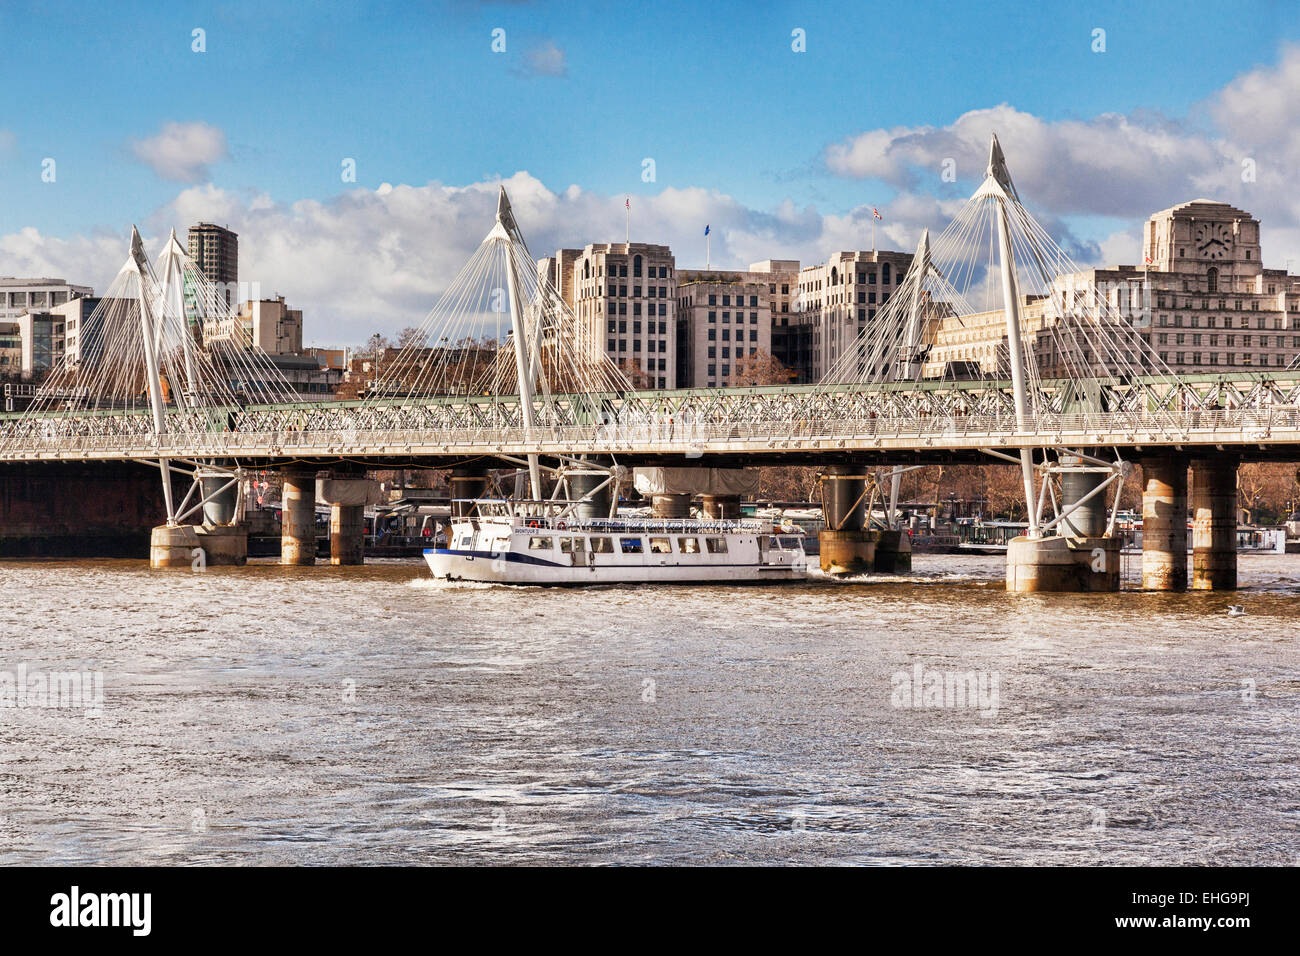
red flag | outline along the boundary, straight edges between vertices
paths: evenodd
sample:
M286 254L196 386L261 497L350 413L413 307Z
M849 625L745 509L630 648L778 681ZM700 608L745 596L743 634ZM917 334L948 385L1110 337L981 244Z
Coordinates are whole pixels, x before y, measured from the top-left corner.
M883 220L883 218L876 207L873 206L873 218L877 220Z
M625 203L626 207L630 210L630 197L626 197Z

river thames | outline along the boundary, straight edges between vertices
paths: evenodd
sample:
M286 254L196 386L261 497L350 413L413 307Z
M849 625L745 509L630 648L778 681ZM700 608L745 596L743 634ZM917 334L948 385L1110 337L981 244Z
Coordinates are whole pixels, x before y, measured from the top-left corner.
M1299 556L1243 557L1237 594L1007 595L1002 557L917 556L911 575L764 587L611 587L580 590L434 585L421 562L374 562L363 568L250 566L162 572L131 561L3 562L0 673L13 676L75 671L103 674L99 716L10 695L0 714L0 864L115 864L654 863L1009 864L1289 864L1300 859L1300 753Z

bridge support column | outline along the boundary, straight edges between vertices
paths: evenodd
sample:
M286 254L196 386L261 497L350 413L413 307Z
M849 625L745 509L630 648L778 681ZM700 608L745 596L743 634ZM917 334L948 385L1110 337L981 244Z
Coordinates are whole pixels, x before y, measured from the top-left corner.
M689 518L692 496L688 494L653 494L652 499L652 516L657 519L680 519Z
M705 494L701 496L701 512L703 517L715 520L730 519L736 519L741 516L740 505L740 496L732 494L724 495Z
M1019 537L1012 539L1008 546L1006 585L1009 592L1027 593L1040 592L1114 592L1120 590L1120 558L1121 540L1117 537L1088 536L1084 537L1051 536L1042 538Z
M865 487L860 468L852 465L831 465L822 476L821 481L825 529L819 533L820 566L823 572L831 574L863 574L874 570L880 532L865 531L867 516L863 492Z
M465 500L485 497L489 479L485 468L477 466L461 466L453 468L449 481L451 502L451 518L464 517L472 507Z
M380 499L377 483L354 472L341 472L339 476L319 480L317 484L317 499L331 504L330 537L330 564L336 566L364 564L364 534L365 530L364 509L366 505L378 503Z
M1143 470L1143 522L1142 589L1147 590L1185 591L1187 587L1187 462L1184 456L1174 454L1144 458L1141 463Z
M248 530L246 525L218 525L214 526L205 524L194 529L204 556L205 563L210 566L224 565L231 566L243 566L247 563L248 540Z
M1071 537L1100 537L1104 535L1108 524L1107 499L1106 493L1099 492L1090 499L1085 501L1062 520L1060 534ZM1067 508L1083 500L1106 480L1106 474L1096 471L1078 471L1062 470L1061 475L1062 509ZM1072 459L1062 456L1059 464L1068 465ZM1082 464L1078 459L1074 457L1073 461Z
M910 571L912 566L911 536L906 529L891 530L887 529L880 532L875 546L874 569L877 573L897 573Z
M150 568L190 568L194 566L195 550L201 547L195 525L181 525L171 526L163 525L152 529L150 547Z
M575 517L580 521L607 520L610 516L613 486L606 475L594 474L569 474L568 479L570 496L575 500L580 499L602 484L606 484L604 488L594 494L589 502L577 505L575 509ZM593 467L603 467L593 462Z
M1199 590L1235 590L1237 586L1237 457L1225 454L1211 458L1191 459L1191 489L1193 520L1192 588Z
M364 561L364 506L337 503L331 504L330 535L330 564L336 566L362 565Z
M1101 491L1084 501L1106 481L1105 471L1084 470L1085 464L1080 458L1062 455L1060 460L1062 510L1075 508L1059 523L1059 535L1042 538L1017 537L1008 544L1007 590L1014 592L1113 592L1120 590L1120 538L1106 535L1108 520L1106 493Z
M284 565L303 566L314 565L316 558L316 531L315 522L316 478L314 470L294 469L284 469L281 473L282 530L280 563Z
M248 528L241 525L210 526L205 525L156 526L151 533L150 568L198 568L210 566L241 566L247 563Z

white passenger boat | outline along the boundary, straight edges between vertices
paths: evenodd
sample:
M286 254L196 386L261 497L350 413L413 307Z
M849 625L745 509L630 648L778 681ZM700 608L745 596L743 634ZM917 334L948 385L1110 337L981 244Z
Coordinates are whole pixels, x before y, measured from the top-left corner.
M741 519L733 520L661 519L633 517L583 519L575 515L572 502L524 502L493 499L460 502L467 515L452 519L446 548L425 549L424 556L436 579L526 585L579 585L621 583L748 583L804 579L808 564L800 535L779 534L770 521Z

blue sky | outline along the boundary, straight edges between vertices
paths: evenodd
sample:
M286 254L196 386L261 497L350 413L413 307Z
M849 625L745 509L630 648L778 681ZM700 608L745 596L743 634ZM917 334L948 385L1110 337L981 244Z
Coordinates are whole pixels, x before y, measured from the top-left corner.
M947 129L965 114L1006 105L1048 127L1117 113L1151 129L1172 121L1180 138L1225 138L1207 104L1242 74L1277 64L1289 41L1300 41L1300 4L1278 2L1008 3L997 18L972 4L728 3L371 2L162 4L10 1L0 7L0 31L12 56L0 62L6 96L0 119L0 237L30 231L69 242L139 221L162 228L166 215L203 209L194 191L204 189L215 210L239 218L253 207L313 200L329 204L384 184L469 186L525 171L556 195L574 183L588 196L605 198L618 214L544 224L542 237L564 245L622 238L591 232L619 222L624 192L641 205L676 189L725 196L754 223L798 220L787 238L804 248L820 217L840 217L914 193L919 197L961 194L965 184L920 183L867 166L831 168L826 151L867 131ZM1099 243L1159 207L1111 210L1059 197L1043 209L1083 242ZM169 124L203 124L217 141L197 140L210 159L182 169L142 159L141 149ZM41 258L0 241L0 275L16 271L3 252L33 269ZM684 200L660 211L686 234L693 209ZM56 183L41 182L42 159L57 160ZM356 159L357 183L339 178L343 159ZM492 30L506 30L506 53L491 52ZM790 50L795 28L806 30L807 53ZM730 255L725 217L714 257ZM1106 53L1092 52L1094 28L1106 30ZM206 53L191 51L195 28L206 30ZM654 158L656 181L642 182L642 160ZM276 268L274 280L291 294L293 277ZM1015 173L1018 145L1003 138ZM1155 174L1150 202L1165 202ZM750 248L737 238L735 257Z

